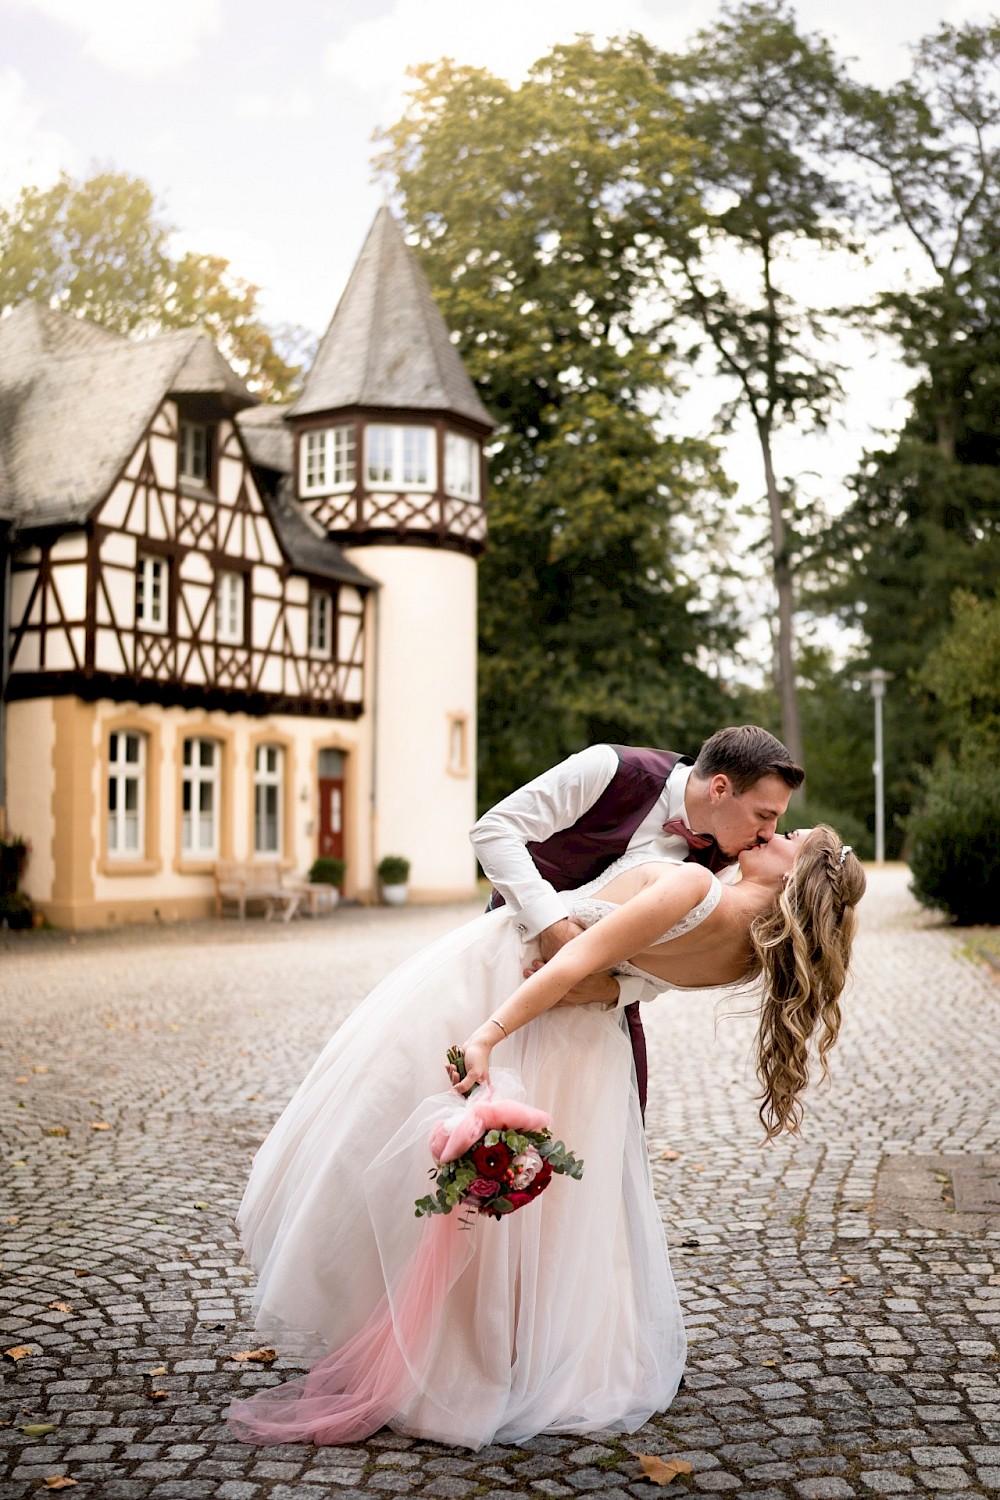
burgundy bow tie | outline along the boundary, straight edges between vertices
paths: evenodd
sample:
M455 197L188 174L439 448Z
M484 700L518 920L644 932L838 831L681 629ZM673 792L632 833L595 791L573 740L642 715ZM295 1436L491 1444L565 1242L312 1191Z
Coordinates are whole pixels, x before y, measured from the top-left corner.
M662 826L665 833L669 835L676 835L683 838L691 850L702 850L710 848L715 845L715 838L709 834L699 834L693 831L682 817L674 817L666 821Z

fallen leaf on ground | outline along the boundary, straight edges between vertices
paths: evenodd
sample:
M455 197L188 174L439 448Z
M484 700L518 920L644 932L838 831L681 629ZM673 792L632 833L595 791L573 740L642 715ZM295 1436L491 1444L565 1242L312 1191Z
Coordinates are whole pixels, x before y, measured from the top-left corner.
M37 1074L43 1074L50 1071L49 1065L33 1065L33 1072Z
M165 1366L159 1366L148 1372L151 1377L163 1375L168 1373L168 1368Z
M72 1306L67 1302L61 1301L56 1301L47 1305L49 1310L56 1310L70 1314L73 1310Z
M251 1361L263 1363L272 1363L277 1357L275 1349L261 1348L237 1352L229 1357L235 1361Z
M15 1215L11 1215L13 1216L8 1216L6 1222L10 1225L15 1225L19 1224L20 1220L19 1216Z
M775 1359L766 1359L761 1362L762 1366L769 1367L776 1367L779 1362Z
M104 1131L109 1129L110 1127L108 1123L101 1121L91 1122L91 1129L97 1131Z
M44 1135L56 1137L68 1136L70 1132L68 1128L64 1126L47 1127L43 1131Z
M692 1163L690 1169L696 1172L702 1172L706 1169L704 1164L696 1163Z
M15 1363L28 1356L32 1352L30 1346L14 1346L3 1350L3 1357L9 1359Z
M84 1277L90 1274L89 1270L85 1269L76 1269L73 1274L78 1277Z
M74 1486L79 1482L74 1479L63 1475L54 1475L43 1478L42 1484L45 1489L52 1490L60 1490L65 1488Z
M661 1160L673 1161L681 1158L682 1153L671 1149L667 1149L662 1152L660 1156Z
M146 1392L146 1398L152 1401L161 1401L166 1399L168 1395L167 1391L162 1389L159 1389Z
M202 1210L211 1207L210 1203L206 1201L197 1201L192 1205L197 1209Z
M47 1423L32 1424L22 1425L19 1430L29 1437L41 1437L56 1430L55 1424Z
M27 1084L30 1080L29 1076L25 1075L20 1076L16 1076L14 1081L18 1084Z
M638 1454L637 1456L643 1473L638 1477L645 1477L658 1486L668 1486L677 1475L693 1473L693 1467L690 1463L681 1459L671 1459L667 1460L651 1455Z

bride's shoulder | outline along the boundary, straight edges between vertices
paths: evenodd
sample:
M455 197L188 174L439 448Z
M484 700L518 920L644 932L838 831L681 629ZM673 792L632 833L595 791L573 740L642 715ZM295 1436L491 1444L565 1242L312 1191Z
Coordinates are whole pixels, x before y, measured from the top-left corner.
M687 899L692 906L701 902L718 883L716 877L704 866L692 861L682 862L666 862L656 867L648 885L669 899Z

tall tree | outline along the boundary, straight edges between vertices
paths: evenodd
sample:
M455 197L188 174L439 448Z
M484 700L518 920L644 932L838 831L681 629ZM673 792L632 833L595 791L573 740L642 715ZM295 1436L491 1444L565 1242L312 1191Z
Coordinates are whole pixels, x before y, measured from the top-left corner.
M943 27L916 47L910 77L886 92L858 90L850 101L847 142L866 172L874 225L903 237L914 253L916 271L909 286L881 296L872 311L916 373L909 414L896 441L866 455L851 485L852 501L823 540L829 578L826 601L862 628L869 644L857 669L880 666L896 674L886 702L887 802L899 820L887 829L891 849L899 851L903 817L921 788L920 774L950 734L945 700L929 690L924 661L950 628L950 601L957 588L987 598L995 594L1000 571L1000 244L1000 26Z
M51 188L25 187L11 204L0 207L0 311L32 297L60 310L87 317L121 334L140 334L204 323L251 388L266 399L281 399L293 385L301 367L290 362L303 345L300 329L271 329L259 318L259 289L233 274L225 258L188 253L175 260L168 249L172 228L161 216L148 183L116 172L101 172L80 183L64 174Z
M723 622L710 620L690 566L693 543L703 546L718 525L727 490L710 445L669 435L662 404L678 379L664 308L655 304L664 249L650 233L654 205L660 224L679 223L698 209L690 172L691 149L676 101L656 84L653 49L634 36L598 49L588 38L555 50L515 89L485 72L444 63L419 69L407 113L385 136L380 167L394 177L425 268L481 395L500 423L491 460L490 542L480 577L480 699L481 793L487 801L586 740L632 738L692 745L727 713L723 690L706 675L703 658L724 635Z
M844 83L841 67L825 39L801 34L784 0L749 0L725 7L684 56L663 62L664 87L679 89L686 106L686 129L703 148L693 159L693 173L705 207L701 217L693 217L675 255L684 287L679 309L697 325L717 372L732 383L735 398L723 419L730 422L741 409L749 415L759 441L768 511L778 618L776 666L784 738L794 757L801 760L803 746L796 686L794 623L793 486L781 481L775 456L775 439L784 422L823 425L840 390L838 367L822 350L831 326L827 312L798 302L788 289L788 267L804 246L823 252L847 245L848 189L831 167Z

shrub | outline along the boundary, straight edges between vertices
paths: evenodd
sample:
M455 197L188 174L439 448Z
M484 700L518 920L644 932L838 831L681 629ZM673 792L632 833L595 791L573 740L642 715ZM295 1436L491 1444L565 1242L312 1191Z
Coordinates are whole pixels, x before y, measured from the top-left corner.
M410 862L402 856L387 855L382 858L377 867L377 877L382 885L401 885L407 883L410 871Z
M310 883L326 884L338 887L342 885L346 869L346 862L341 858L329 856L320 856L313 863L308 873L308 879Z
M996 924L1000 910L1000 786L994 766L983 762L959 765L944 761L927 776L922 802L907 820L909 862L913 878L911 889L922 904L948 912L959 925Z

